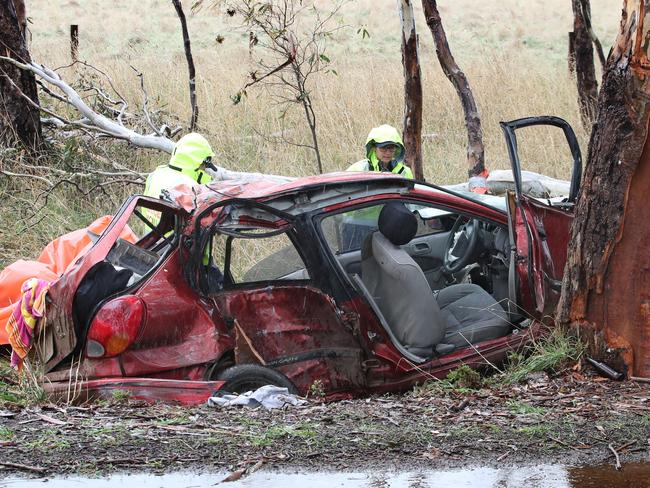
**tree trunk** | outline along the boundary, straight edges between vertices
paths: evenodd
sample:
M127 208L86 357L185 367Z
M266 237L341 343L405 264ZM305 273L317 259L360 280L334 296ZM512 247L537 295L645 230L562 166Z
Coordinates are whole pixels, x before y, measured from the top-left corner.
M464 113L466 127L468 135L468 147L467 152L470 189L481 191L487 187L485 179L487 174L484 162L484 147L482 139L482 132L480 118L474 98L466 76L459 68L450 50L435 0L422 0L426 21L431 31L436 48L437 57L445 74L454 86L460 98Z
M598 103L598 116L590 142L584 180L571 233L570 246L557 316L558 322L571 325L585 332L591 344L592 353L635 376L650 376L650 224L650 206L647 201L650 190L650 143L647 138L650 115L650 46L641 35L650 24L642 0L628 0L625 5L619 34L608 60Z
M190 39L185 14L184 14L180 0L172 0L181 24L184 47L189 75L189 88L191 111L191 117L189 126L190 131L194 131L196 128L199 112L196 99L196 76L192 53Z
M569 33L569 70L575 69L580 109L583 126L587 132L591 132L592 124L596 117L598 86L595 73L594 52L593 52L590 5L589 0L572 0L572 6L574 17L574 31Z
M404 70L405 84L405 105L403 129L403 137L406 151L405 156L405 162L413 170L415 178L419 180L424 180L422 160L422 144L421 140L422 124L422 94L421 73L418 52L418 43L413 6L410 0L399 0L400 17L402 28L402 62Z
M38 107L38 98L34 74L23 70L5 61L0 61L0 143L8 147L14 146L18 141L31 151L40 148L42 138L41 133L40 113ZM0 0L0 54L26 63L30 63L30 56L27 48L25 6L23 0ZM36 106L30 103L27 96Z

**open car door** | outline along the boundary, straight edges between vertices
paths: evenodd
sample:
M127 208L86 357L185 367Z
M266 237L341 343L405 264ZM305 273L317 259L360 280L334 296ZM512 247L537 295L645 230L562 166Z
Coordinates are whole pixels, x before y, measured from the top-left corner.
M523 307L530 310L534 309L542 316L552 313L559 299L570 234L574 206L578 195L581 180L582 162L578 141L571 126L561 118L549 116L523 118L500 124L505 136L515 184L514 193L508 192L507 208L509 214L512 249L510 270L514 275L515 269L520 280L519 286L522 291L522 297L530 297L530 303L521 303ZM572 173L568 197L558 200L535 198L525 194L516 130L532 126L547 126L556 127L562 130L569 147L572 159ZM515 289L515 277L511 275L510 288Z

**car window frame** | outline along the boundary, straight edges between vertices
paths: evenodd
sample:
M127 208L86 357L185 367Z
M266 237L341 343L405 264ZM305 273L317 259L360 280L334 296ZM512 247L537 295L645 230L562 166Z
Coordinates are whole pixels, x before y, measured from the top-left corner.
M199 246L202 256L205 251L206 246L212 246L212 240L216 233L226 236L226 246L222 273L224 274L223 291L246 288L257 287L270 284L311 283L313 279L303 253L301 251L300 246L296 245L297 240L294 235L296 222L295 216L256 200L243 198L233 198L216 203L206 208L195 218L195 227L193 231L194 238L204 242ZM286 234L303 263L310 277L306 279L292 279L288 280L282 279L251 281L236 283L232 278L229 262L231 251L231 243L233 238L254 239L259 239L282 234ZM220 227L223 221L218 217L205 227L200 224L202 220L219 208L225 209L229 205L241 205L259 209L267 212L280 218L283 222L280 228L273 229L268 232L254 235ZM200 284L198 285L202 293L208 294Z
M226 246L223 265L224 267L223 271L224 277L223 290L230 290L253 287L261 285L299 283L303 284L313 282L312 274L302 253L299 246L296 245L296 239L293 233L295 230L294 225L281 231L273 233L272 235L266 234L262 236L257 235L253 237L248 236L244 237L221 232L226 237L225 242ZM258 239L275 236L276 235L285 234L301 260L305 269L309 275L309 278L281 279L281 278L238 282L234 280L231 271L232 247L232 243L235 238L252 239Z
M150 276L154 273L176 248L180 238L182 214L185 213L183 209L168 202L162 200L144 196L137 196L131 208L130 215L126 216L122 213L118 213L120 218L115 223L121 233L128 224L131 217L143 218L142 214L136 213L136 209L144 207L154 211L167 212L173 216L173 234L171 238L166 238L164 234L160 235L163 241L168 241L167 249L162 253L154 264L137 280L129 284L125 289L120 291L120 294L125 294L137 288L147 281ZM149 249L141 245L149 241L154 232L159 233L156 229L162 221L162 218L154 228L150 228L151 222L142 221L149 226L149 231L141 237L134 243L129 242L118 236L113 240L103 259L108 261L114 266L119 265L111 261L108 258L113 249L118 246L120 241L124 241L128 245L143 249L147 252ZM95 246L106 236L108 235L113 223L98 237ZM143 201L151 206L142 205ZM135 273L135 269L130 271Z

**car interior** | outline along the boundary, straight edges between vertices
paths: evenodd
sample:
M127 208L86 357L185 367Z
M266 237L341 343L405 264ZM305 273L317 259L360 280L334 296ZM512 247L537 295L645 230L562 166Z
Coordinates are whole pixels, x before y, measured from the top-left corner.
M510 242L508 228L500 224L421 204L397 202L370 206L327 216L321 220L322 231L330 248L339 263L359 291L364 294L393 340L409 358L420 361L486 340L505 336L516 328L527 326L524 317L514 311L517 303L516 286L509 286L509 281L515 278L509 272Z

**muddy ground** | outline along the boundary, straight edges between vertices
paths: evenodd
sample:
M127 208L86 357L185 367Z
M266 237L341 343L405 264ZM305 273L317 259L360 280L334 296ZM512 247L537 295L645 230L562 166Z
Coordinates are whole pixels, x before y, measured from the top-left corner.
M232 407L228 409L150 405L126 400L95 403L78 407L49 406L20 408L6 404L0 408L0 478L12 474L31 474L37 476L72 473L98 475L114 471L171 471L187 469L233 472L235 477L259 467L291 469L345 470L442 468L559 462L564 464L615 463L615 451L622 463L650 459L650 384L612 381L573 372L553 379L541 373L522 384L472 390L435 386L420 387L406 394L324 404L311 400L307 407L270 411Z

